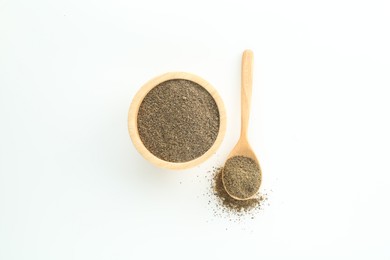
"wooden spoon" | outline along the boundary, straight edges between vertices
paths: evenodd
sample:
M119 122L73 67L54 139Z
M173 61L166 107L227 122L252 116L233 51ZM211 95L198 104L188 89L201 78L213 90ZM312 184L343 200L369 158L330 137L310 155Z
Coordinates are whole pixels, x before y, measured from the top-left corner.
M239 156L247 157L253 160L257 164L259 171L258 179L260 177L259 183L252 194L247 197L238 197L232 194L226 184L225 176L224 175L224 170L222 173L222 181L225 189L228 194L233 198L239 200L246 200L252 198L256 194L260 187L261 181L261 171L259 163L257 158L248 141L247 134L249 118L252 91L253 61L253 52L250 50L244 50L242 58L241 83L241 132L240 137L236 145L228 156L228 160L234 157Z

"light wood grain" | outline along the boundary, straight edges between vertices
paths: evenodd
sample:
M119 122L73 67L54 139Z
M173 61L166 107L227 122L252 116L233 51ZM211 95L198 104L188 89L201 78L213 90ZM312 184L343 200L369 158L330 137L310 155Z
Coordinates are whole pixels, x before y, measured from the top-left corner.
M237 143L229 155L227 159L237 156L241 156L248 157L252 159L259 165L260 171L260 179L262 176L260 165L256 155L251 147L249 143L248 138L247 131L248 133L249 120L251 100L252 93L253 75L253 52L250 50L245 50L242 56L241 79L241 130L240 137ZM223 172L222 173L222 181L228 194L232 197L238 200L246 200L254 197L258 190L255 191L252 195L247 198L239 198L230 194L224 183Z
M158 167L177 170L190 168L198 165L206 160L216 152L222 141L226 131L226 111L222 100L217 92L212 85L200 77L190 73L182 72L170 72L154 78L141 87L134 97L130 106L128 114L128 130L132 141L135 147L142 156L147 160ZM144 98L151 89L163 82L175 79L184 79L192 81L198 84L208 91L215 101L219 111L220 123L219 132L215 141L211 148L201 156L193 160L186 162L178 163L165 161L152 154L144 145L141 140L138 132L137 117L139 108Z
M247 139L247 135L249 120L251 102L253 78L253 52L250 50L246 50L243 54L242 59L241 92L241 139Z

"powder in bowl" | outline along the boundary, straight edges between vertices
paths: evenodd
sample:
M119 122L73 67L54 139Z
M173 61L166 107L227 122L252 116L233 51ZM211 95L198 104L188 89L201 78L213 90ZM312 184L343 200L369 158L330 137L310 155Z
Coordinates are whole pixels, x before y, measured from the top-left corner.
M139 108L137 116L137 124L139 137L144 145L152 154L161 159L170 162L187 162L199 157L208 151L214 143L218 135L220 124L220 117L218 107L214 99L209 92L200 85L192 81L183 79L174 79L160 83L148 92L144 98Z

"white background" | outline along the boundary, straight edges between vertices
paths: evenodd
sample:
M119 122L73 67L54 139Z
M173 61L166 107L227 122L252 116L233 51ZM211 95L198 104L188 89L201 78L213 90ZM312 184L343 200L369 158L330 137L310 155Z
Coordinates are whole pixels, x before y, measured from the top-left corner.
M311 1L176 1L82 0L54 1L0 0L0 259L314 259L389 259L390 255L390 117L390 5L388 1L349 1L345 0ZM218 152L204 164L187 171L173 172L156 168L143 159L133 147L127 132L127 110L136 91L151 78L169 71L187 71L205 78L218 90L225 103L228 119L227 134ZM250 132L250 140L260 159L264 176L262 191L269 191L269 204L253 219L245 218L238 222L214 212L207 195L209 184L206 178L213 166L220 166L239 136L240 58L244 48L251 48L255 55L254 85Z

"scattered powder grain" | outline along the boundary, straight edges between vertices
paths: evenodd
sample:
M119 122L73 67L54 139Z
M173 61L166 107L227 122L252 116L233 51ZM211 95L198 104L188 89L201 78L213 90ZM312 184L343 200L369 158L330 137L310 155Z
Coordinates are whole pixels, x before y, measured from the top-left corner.
M226 190L233 196L239 198L248 198L254 195L258 190L260 186L261 182L261 173L259 165L252 159L248 157L240 156L236 156L227 160L227 161L224 167L223 179L225 186Z
M228 194L224 188L222 181L222 174L223 168L219 167L214 167L208 173L205 177L210 183L210 187L204 195L204 196L208 197L208 203L212 210L215 217L228 219L230 221L240 223L249 219L253 219L263 210L265 206L269 205L268 200L268 192L263 191L262 193L258 193L252 198L248 200L237 200L233 198Z
M260 205L260 203L263 199L260 195L260 197L253 198L246 200L237 200L231 197L226 191L223 184L222 179L222 174L223 168L220 168L216 170L213 181L214 181L214 194L220 199L223 206L232 211L238 212L243 211L250 211L250 210L255 208Z
M157 157L163 160L171 162L186 162L199 157L209 150L216 140L219 131L220 123L219 111L215 101L208 91L198 84L192 81L181 79L176 79L163 82L152 89L145 97L140 106L137 117L138 131L141 140L147 149Z

